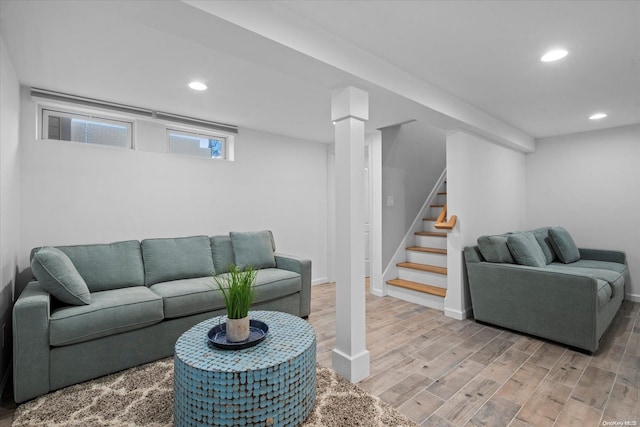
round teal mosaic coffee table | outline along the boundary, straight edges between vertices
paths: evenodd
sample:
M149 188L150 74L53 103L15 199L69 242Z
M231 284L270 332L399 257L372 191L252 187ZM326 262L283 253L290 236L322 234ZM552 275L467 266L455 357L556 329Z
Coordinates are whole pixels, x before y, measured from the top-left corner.
M269 328L265 340L253 347L240 350L222 350L210 345L207 334L210 329L226 320L226 316L216 317L197 324L180 336L175 345L174 368L174 426L297 426L306 420L315 403L316 357L316 340L314 330L308 322L298 317L285 313L266 311L254 311L249 314L250 318L265 322Z

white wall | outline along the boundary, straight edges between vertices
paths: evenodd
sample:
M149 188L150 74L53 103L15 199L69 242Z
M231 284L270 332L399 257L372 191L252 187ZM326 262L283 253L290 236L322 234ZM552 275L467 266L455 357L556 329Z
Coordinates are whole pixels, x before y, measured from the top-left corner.
M66 142L35 140L36 106L23 89L21 122L22 166L22 238L21 268L28 267L28 251L35 246L110 242L127 239L141 239L153 237L225 234L232 230L252 230L269 229L273 231L278 251L312 259L312 280L319 283L327 279L327 145L242 129L239 134L235 146L235 161L229 162L152 152L95 146Z
M446 166L445 150L446 141L444 131L424 123L416 121L399 126L394 126L382 129L382 268L385 269L411 226L427 198ZM388 197L393 197L393 206L388 206Z
M527 196L528 228L546 225L562 225L569 231L579 247L585 247L622 250L626 252L632 283L626 288L627 298L640 302L640 178L640 124L598 131L542 139L537 141L537 151L526 156L527 176Z
M0 35L0 345L4 344L0 350L0 391L2 390L11 358L10 350L11 334L11 316L13 304L13 297L17 273L17 264L20 248L19 232L20 226L20 205L19 116L20 108L19 83L3 39Z
M478 136L460 131L448 135L446 148L447 164L447 202L449 215L458 215L457 224L448 239L448 286L445 304L445 314L457 318L464 318L470 315L471 302L469 298L464 269L463 251L465 246L475 245L478 237L487 234L494 234L523 229L525 225L526 190L525 179L525 154L494 144Z

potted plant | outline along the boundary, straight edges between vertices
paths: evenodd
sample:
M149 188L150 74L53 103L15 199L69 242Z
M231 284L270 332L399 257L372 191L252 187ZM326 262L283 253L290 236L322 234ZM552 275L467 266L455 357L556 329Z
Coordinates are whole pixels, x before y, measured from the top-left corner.
M226 324L226 334L228 342L240 342L248 339L250 332L250 323L248 315L249 309L254 298L254 286L257 274L257 271L250 266L243 271L235 265L231 265L228 273L222 278L215 276L213 277L217 286L223 294L228 317Z

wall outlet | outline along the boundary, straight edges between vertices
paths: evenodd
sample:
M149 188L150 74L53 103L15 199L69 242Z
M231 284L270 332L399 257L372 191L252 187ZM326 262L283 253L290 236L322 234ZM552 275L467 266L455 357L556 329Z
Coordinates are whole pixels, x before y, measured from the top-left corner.
M390 207L394 206L394 197L392 196L388 196L387 199L387 206Z

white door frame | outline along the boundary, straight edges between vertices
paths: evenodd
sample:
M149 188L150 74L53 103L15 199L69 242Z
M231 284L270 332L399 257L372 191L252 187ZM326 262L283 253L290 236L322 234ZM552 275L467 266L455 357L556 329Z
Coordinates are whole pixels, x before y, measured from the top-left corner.
M369 158L370 194L370 225L369 229L370 237L370 292L375 295L379 296L383 296L387 294L387 287L382 278L383 269L382 264L382 134L379 130L365 137L365 143L369 148Z

